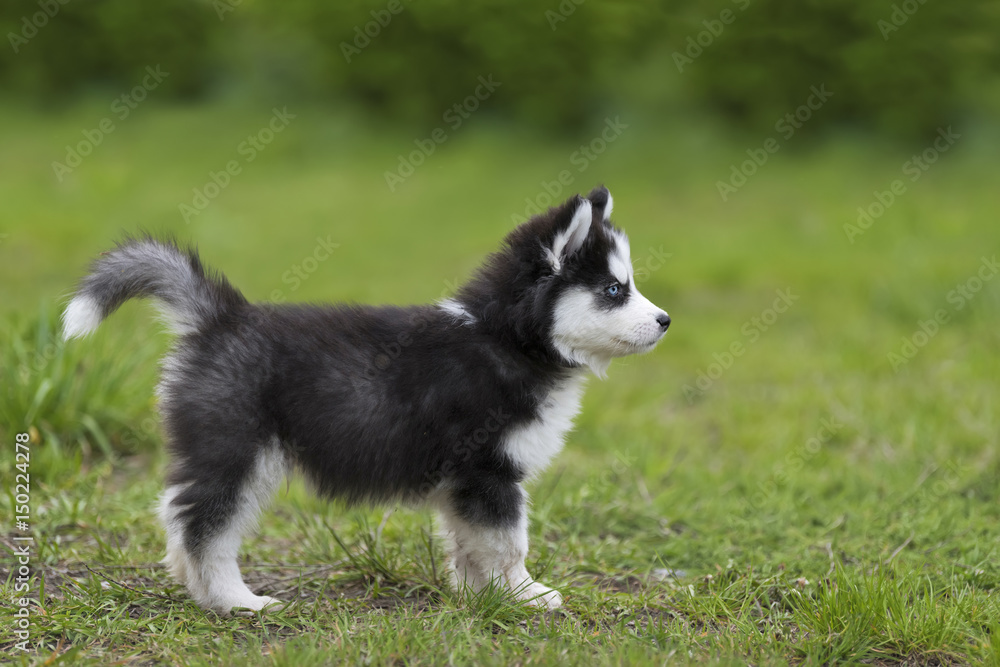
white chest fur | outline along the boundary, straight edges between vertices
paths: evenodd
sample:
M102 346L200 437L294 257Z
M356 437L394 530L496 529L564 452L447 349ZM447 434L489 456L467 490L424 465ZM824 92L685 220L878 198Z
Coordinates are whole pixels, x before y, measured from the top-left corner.
M506 437L505 448L507 455L531 477L546 467L554 456L562 449L567 432L572 428L574 419L579 411L586 377L582 372L572 376L552 389L540 407L538 417L533 421L513 429Z

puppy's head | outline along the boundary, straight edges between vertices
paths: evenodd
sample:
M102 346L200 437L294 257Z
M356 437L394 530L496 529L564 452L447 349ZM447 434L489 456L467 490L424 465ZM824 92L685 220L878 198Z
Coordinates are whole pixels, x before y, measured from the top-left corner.
M603 374L612 358L651 351L664 335L670 323L668 314L643 296L635 283L627 235L610 223L613 201L607 189L599 186L585 199L579 197L564 204L560 216L560 225L545 255L551 269L554 288L551 331L553 345L562 356L571 362L588 365L598 374Z
M606 188L598 187L585 198L577 196L521 225L507 237L504 249L491 257L478 276L459 296L465 304L480 290L492 291L492 308L480 299L477 311L496 324L503 318L520 340L539 339L566 364L588 366L599 375L603 375L612 358L651 351L664 335L670 323L669 315L640 294L635 283L627 235L610 222L613 200Z

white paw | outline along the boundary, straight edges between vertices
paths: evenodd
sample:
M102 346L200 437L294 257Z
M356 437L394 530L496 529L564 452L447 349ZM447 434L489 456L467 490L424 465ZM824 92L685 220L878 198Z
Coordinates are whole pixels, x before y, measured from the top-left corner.
M559 592L536 582L533 582L523 589L517 592L517 598L527 603L528 605L551 610L559 608L562 604L562 597Z
M245 616L250 616L259 611L277 610L282 608L287 604L275 598L264 596L251 596L234 603L225 605L220 611L224 614L229 614Z

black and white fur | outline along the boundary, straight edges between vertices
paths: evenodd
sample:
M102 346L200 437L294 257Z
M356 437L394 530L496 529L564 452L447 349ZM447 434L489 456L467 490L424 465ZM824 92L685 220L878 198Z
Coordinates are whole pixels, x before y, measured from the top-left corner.
M456 581L478 590L494 579L524 601L554 609L561 604L561 594L532 580L524 565L528 548L525 479L541 471L559 451L578 411L587 369L603 377L612 357L651 351L669 327L670 317L640 294L634 282L627 237L609 222L613 201L605 188L595 189L587 199L577 196L516 228L455 297L434 305L398 307L250 304L224 277L205 270L196 253L149 237L126 240L97 259L64 313L65 337L86 335L130 297L154 297L179 340L165 360L158 395L173 460L159 510L167 533L166 565L200 605L227 614L234 608L261 609L278 601L252 593L243 581L236 560L242 542L288 472L296 466L321 494L354 502L427 502L438 508Z

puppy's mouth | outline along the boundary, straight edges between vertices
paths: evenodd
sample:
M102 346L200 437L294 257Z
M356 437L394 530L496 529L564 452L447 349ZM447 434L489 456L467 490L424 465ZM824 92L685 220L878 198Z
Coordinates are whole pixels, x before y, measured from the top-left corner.
M621 356L629 354L639 354L648 352L655 348L662 338L661 336L651 341L634 341L618 338L612 339L616 345L616 355Z

